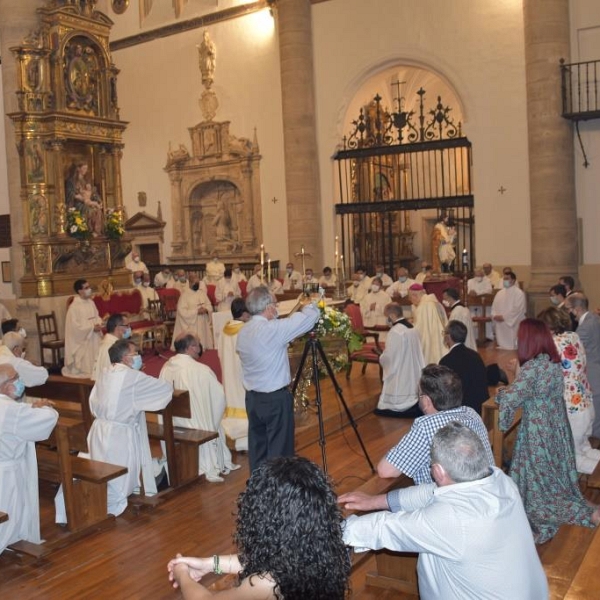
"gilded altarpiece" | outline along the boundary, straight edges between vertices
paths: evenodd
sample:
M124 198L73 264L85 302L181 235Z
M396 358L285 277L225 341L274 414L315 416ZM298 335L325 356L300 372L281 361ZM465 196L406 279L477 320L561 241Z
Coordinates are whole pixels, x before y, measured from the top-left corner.
M18 111L9 115L14 122L20 159L21 193L25 232L21 243L24 254L24 274L21 280L23 297L55 296L71 293L74 279L84 276L95 283L110 277L116 288L129 284L129 273L124 267L124 258L132 246L121 226L125 219L122 200L120 165L123 145L121 136L127 124L120 120L117 98L117 70L111 60L108 39L112 21L95 9L95 0L54 0L39 9L40 27L25 38L20 46L11 49L18 63Z
M171 205L173 224L172 254L168 260L175 263L201 262L209 260L211 256L217 255L226 262L251 262L258 259L262 230L259 163L261 158L256 135L253 140L238 138L229 134L229 122L216 122L208 119L189 129L191 140L192 154L183 145L169 150L166 168L171 184Z

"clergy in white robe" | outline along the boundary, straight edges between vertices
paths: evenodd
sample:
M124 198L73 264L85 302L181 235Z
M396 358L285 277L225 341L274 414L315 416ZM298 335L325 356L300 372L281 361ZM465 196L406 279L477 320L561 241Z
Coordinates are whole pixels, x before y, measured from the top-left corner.
M280 295L284 292L282 283L277 278L273 278L267 287L268 287L271 292L272 293L276 295Z
M215 284L224 277L225 270L225 266L223 262L219 260L220 259L216 256L206 264L205 273L205 284Z
M485 277L489 279L491 284L494 289L498 289L502 288L502 275L496 270L492 266L489 262L482 265Z
M424 357L426 364L437 363L447 350L444 344L443 334L445 326L447 322L447 317L443 306L438 302L437 297L433 294L427 294L425 290L421 284L416 283L411 286L409 293L410 300L413 305L414 326L419 334Z
M128 260L126 260L126 268L130 270L133 273L140 271L148 273L149 271L145 263L141 259L139 253L135 251L132 251Z
M337 276L332 271L331 267L325 267L323 270L323 275L319 279L319 285L324 288L331 288L336 287L337 283Z
M298 271L294 269L294 266L292 262L286 264L286 271L284 276L283 285L283 290L301 290L302 288L303 276Z
M168 283L173 280L170 268L168 267L164 267L154 276L154 284L155 288L163 288L168 287Z
M32 404L20 402L23 386L19 381L20 376L10 364L1 364L0 369L0 511L7 513L10 519L0 525L0 554L9 545L21 540L37 544L41 543L40 528L37 461L34 442L48 439L58 419L58 414L46 400L37 400Z
M95 418L87 438L90 459L125 466L129 469L126 474L107 482L107 513L118 516L126 509L128 495L139 492L142 481L145 495L154 495L157 491L144 410L154 411L163 409L172 400L173 388L171 384L140 372L142 361L134 343L124 339L115 343L109 351L111 366L100 375L90 394L90 409ZM55 498L56 523L67 522L62 487Z
M190 287L188 279L186 274L183 269L176 270L172 279L167 282L166 287L168 289L177 289L181 293Z
M231 303L235 297L241 297L241 291L237 282L233 278L231 269L226 269L224 272L224 276L217 281L215 291L215 296L218 304L217 311L223 311L230 310Z
M391 327L386 340L385 350L380 357L380 363L383 373L383 385L376 411L393 411L399 413L403 413L418 404L418 386L421 372L425 365L419 334L403 317L402 307L395 303L391 303L385 308L385 313Z
M26 387L42 385L47 379L49 374L45 367L35 365L22 357L25 351L25 340L22 335L14 331L6 333L0 346L0 364L9 364L15 369Z
M204 474L209 482L223 482L222 476L240 467L233 464L221 423L225 410L225 395L223 387L212 370L207 366L197 361L201 354L200 342L195 335L184 333L177 337L174 343L177 354L169 359L161 369L160 378L170 383L176 389L188 390L190 395L191 419L174 417L174 424L178 426L217 432L218 438L199 446L199 474Z
M378 276L372 279L370 290L360 304L364 327L374 327L379 326L384 328L387 324L387 318L384 312L385 307L391 302L391 297L382 288L382 281Z
M210 349L214 348L213 337L211 327L211 316L213 309L209 299L205 292L200 289L189 288L182 293L178 301L171 350L174 350L174 341L177 336L184 332L192 333L199 337L204 349ZM194 283L192 287L196 287L197 283Z
M76 293L71 304L67 310L65 326L65 357L62 372L63 376L79 378L87 378L91 377L101 340L102 322L95 304L91 298L92 291L87 280L80 279L75 282L74 287Z
M140 313L146 319L150 318L150 313L148 309L150 300L155 301L160 300L155 289L150 286L151 280L149 273L144 273L142 276L142 280L140 284L135 287L141 295L142 301L142 305Z
M262 285L266 284L266 278L264 278L264 273L262 273L262 268L260 264L256 264L254 268L253 274L248 281L246 289L246 296L254 289Z
M431 278L433 273L433 268L427 261L423 261L422 264L421 271L415 275L414 279L416 283L422 284L425 280Z
M403 298L407 297L410 286L415 283L415 280L409 277L408 269L400 266L397 270L397 278L386 291L393 299L395 295Z
M367 276L364 267L357 267L352 278L352 286L348 287L347 290L348 295L351 301L356 304L360 304L370 291L371 278Z
M246 309L245 303L240 297L232 302L231 310L233 318L225 324L218 340L218 352L221 366L226 402L225 416L222 421L223 428L228 437L235 441L235 448L239 451L248 451L248 417L246 412L245 399L246 390L243 385L243 375L240 358L237 352L237 335L249 318L249 314Z
M511 271L503 276L503 288L497 292L494 298L491 309L492 323L493 321L496 343L498 348L514 350L516 346L518 328L521 321L525 319L526 313L526 298L524 293L516 284L516 275Z
M476 338L471 313L469 309L462 304L459 293L455 288L447 288L443 293L443 303L446 308L450 308L451 310L448 320L456 320L462 322L467 329L467 336L464 345L471 349L477 351Z
M131 329L127 322L126 317L120 313L115 313L108 318L106 325L106 333L102 339L98 352L91 379L97 381L102 373L111 366L111 362L109 354L109 350L115 342L123 338L127 339L131 337Z
M239 264L238 263L234 263L232 267L232 280L236 282L239 285L240 282L246 282L247 280L246 276L245 275L242 271Z
M482 268L476 268L474 271L474 277L468 280L467 285L467 294L477 296L492 293L493 287L489 278L485 277L484 272Z
M379 264L375 266L375 273L374 277L378 277L381 281L382 287L386 290L391 286L394 280L389 275L385 273L384 269L384 265Z

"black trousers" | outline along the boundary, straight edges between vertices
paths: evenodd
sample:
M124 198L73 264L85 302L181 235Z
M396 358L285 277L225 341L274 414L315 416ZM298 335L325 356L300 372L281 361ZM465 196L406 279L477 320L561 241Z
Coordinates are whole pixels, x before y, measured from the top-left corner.
M274 457L294 455L294 422L293 397L288 388L284 387L278 390L267 393L252 391L246 391L245 402L249 422L248 441L249 462L251 472L267 459Z

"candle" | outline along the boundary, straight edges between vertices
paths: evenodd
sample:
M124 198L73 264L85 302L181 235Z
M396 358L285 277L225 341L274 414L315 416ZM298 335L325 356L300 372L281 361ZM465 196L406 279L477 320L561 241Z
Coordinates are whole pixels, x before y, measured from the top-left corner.
M270 285L271 282L271 260L269 256L267 263L268 263L267 280Z
M260 253L261 273L261 283L265 282L264 281L264 244L261 244L260 249Z
M306 276L305 267L305 250L303 244L301 247L302 265L303 274L303 278L304 280Z
M345 275L344 257L342 254L340 257L341 262L342 276L342 281L344 281L344 283L346 278Z

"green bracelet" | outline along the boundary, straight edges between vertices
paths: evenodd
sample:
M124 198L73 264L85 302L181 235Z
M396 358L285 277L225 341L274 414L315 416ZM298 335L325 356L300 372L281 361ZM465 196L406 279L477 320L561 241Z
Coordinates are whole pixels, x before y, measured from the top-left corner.
M223 574L223 572L220 567L219 560L219 556L214 554L213 559L213 573L219 575Z

